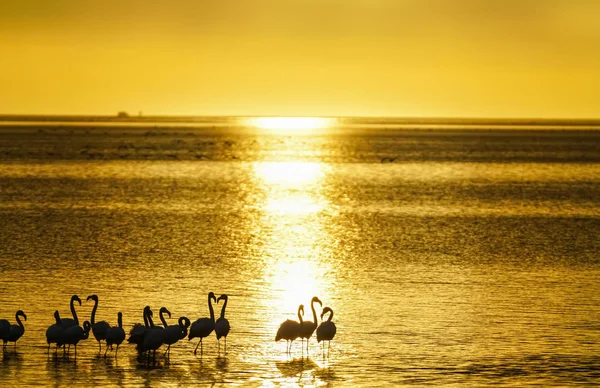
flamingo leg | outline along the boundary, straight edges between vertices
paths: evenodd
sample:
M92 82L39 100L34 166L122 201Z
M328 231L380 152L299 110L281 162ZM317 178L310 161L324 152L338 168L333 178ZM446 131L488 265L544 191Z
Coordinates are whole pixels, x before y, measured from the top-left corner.
M226 338L228 337L225 337L224 350L225 354L227 352L226 349L227 342Z

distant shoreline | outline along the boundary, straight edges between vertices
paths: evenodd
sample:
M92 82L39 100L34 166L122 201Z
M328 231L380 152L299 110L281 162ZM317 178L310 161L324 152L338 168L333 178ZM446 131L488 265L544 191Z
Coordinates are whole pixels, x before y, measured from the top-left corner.
M540 118L470 118L442 117L436 118L426 117L343 117L327 116L338 121L340 125L364 124L369 125L383 125L387 124L394 125L473 125L496 126L600 126L600 118L594 119ZM167 116L162 115L152 116L139 116L97 115L34 115L0 114L0 124L7 122L21 122L26 123L30 122L43 123L65 123L74 122L85 123L89 122L98 123L187 123L192 124L196 123L225 124L239 124L246 118L263 116ZM289 117L287 116L264 116L265 117Z

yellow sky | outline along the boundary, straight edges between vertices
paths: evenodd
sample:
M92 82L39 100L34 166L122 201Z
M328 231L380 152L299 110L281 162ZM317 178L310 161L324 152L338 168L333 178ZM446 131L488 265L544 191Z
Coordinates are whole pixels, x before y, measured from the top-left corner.
M222 115L347 115L502 117L600 117L600 0L236 0L128 1L0 0L0 113L79 114L113 114L121 110L149 114Z

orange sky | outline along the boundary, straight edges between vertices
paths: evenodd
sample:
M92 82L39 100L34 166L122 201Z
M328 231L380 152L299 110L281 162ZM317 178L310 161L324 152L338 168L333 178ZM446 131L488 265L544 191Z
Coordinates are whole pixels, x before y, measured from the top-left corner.
M600 117L600 1L560 0L240 0L127 1L125 5L120 1L11 0L0 2L0 113L37 114L114 114L121 110L149 114L220 115L346 115L502 117Z

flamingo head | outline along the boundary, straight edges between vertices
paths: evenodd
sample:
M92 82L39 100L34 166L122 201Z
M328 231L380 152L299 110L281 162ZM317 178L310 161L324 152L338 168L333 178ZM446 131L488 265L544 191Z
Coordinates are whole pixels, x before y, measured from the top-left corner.
M86 301L93 300L94 302L98 302L98 296L94 294L89 296L86 299Z
M73 302L77 301L81 307L82 302L81 300L77 295L73 295L71 299L71 302Z
M21 310L19 310L16 312L16 316L21 316L23 317L25 321L27 321L27 317L25 313Z
M215 295L214 292L209 292L208 297L210 303L210 300L213 300L216 304L217 302L217 300Z
M321 315L320 314L321 320L323 320L323 316L327 313L329 312L333 313L332 309L330 307L327 307L323 308Z
M166 314L171 318L171 314L169 310L165 307L161 307L161 309L159 311L159 315Z
M143 311L144 316L151 316L149 317L153 316L153 313L150 307L151 306L145 306L144 310Z
M222 300L227 301L228 299L228 295L224 294L223 294L217 299L216 303L217 301L217 305L221 299Z
M302 303L300 306L299 304L298 312L299 314L304 315L304 306Z
M191 322L187 317L183 316L179 318L178 322L179 326L181 326L187 329L190 326Z
M322 303L320 299L316 296L314 296L311 300L311 304L317 302L315 303L319 303L322 307Z
M60 324L61 322L61 320L60 315L58 310L56 310L54 314L55 319L57 324Z

